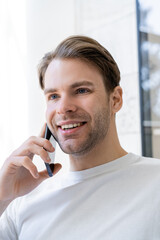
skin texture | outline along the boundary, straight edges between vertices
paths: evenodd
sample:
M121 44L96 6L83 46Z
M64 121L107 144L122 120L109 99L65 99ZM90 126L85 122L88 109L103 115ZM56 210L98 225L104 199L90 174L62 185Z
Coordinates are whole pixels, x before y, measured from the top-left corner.
M119 86L115 88L113 92L109 94L105 89L102 76L96 68L77 59L54 59L49 65L45 74L44 89L47 104L46 117L48 125L60 145L61 149L70 155L71 170L81 170L96 166L115 159L117 157L125 155L126 153L121 147L118 140L115 123L115 113L122 107L122 90ZM68 130L63 130L60 126L71 123L80 123L84 125Z

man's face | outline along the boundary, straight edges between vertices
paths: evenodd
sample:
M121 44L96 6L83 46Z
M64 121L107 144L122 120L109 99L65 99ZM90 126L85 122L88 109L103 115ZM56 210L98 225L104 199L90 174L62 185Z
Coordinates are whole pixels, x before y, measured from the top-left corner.
M44 91L46 98L47 105L46 116L47 122L50 129L54 135L63 151L68 154L80 156L87 153L93 149L96 145L101 143L107 136L108 129L110 124L110 110L108 97L103 83L103 78L97 69L90 65L80 60L70 59L65 60L55 59L49 65L46 71L44 82Z

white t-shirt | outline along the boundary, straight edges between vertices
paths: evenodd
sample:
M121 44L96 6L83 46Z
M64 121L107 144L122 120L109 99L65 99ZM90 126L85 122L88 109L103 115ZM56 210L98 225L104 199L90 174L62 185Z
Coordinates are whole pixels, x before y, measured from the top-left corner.
M156 159L140 157L131 153L125 156L111 162L89 169L82 171L70 172L62 178L60 174L43 182L40 186L25 196L17 199L11 203L1 218L0 227L0 240L54 240L98 240L160 240L160 160Z

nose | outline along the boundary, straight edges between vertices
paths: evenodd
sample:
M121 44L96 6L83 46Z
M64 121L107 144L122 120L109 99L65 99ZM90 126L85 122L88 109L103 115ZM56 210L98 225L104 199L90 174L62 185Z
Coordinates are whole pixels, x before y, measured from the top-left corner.
M58 105L56 106L56 110L58 114L65 114L71 112L75 112L77 109L75 101L74 102L72 98L67 96L63 96L58 102Z

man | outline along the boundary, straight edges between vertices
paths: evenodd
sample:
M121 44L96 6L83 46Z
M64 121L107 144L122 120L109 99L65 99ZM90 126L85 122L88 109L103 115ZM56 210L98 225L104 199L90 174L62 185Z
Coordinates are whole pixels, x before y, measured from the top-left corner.
M0 239L15 239L26 240L30 239L45 240L56 239L75 240L82 239L93 240L97 239L118 240L152 240L160 239L160 160L141 157L125 151L120 145L117 134L115 120L115 116L122 106L122 90L119 85L120 75L117 65L108 51L93 39L83 36L71 36L63 41L54 52L47 53L39 65L39 78L41 87L44 91L47 105L46 116L47 125L63 151L69 155L70 163L70 170L65 176L61 176L61 172L52 178L48 178L47 170L38 173L37 169L32 160L35 154L40 156L44 162L49 163L50 161L47 151L52 153L54 149L48 140L44 139L44 127L39 137L31 137L6 160L0 172L0 200L1 222ZM61 169L60 164L55 164L53 175Z

